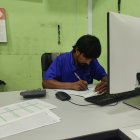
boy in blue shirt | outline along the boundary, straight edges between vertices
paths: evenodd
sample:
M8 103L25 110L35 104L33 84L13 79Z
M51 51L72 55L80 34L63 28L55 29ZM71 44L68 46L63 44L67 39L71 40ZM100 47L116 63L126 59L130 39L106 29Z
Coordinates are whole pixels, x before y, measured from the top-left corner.
M99 39L97 37L90 35L85 35L81 37L80 37L76 43L73 47L73 50L70 52L64 53L58 56L53 62L45 73L43 79L43 87L48 88L64 89L79 90L86 90L88 85L92 83L94 78L95 79L101 82L96 86L95 90L101 93L105 92L107 89L107 75L104 69L99 63L97 59L100 55L101 53L101 47Z

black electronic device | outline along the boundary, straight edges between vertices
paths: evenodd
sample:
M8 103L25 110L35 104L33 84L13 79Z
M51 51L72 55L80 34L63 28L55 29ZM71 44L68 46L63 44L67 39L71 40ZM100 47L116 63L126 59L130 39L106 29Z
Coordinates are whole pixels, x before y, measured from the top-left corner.
M112 105L114 105L119 101L136 96L140 95L139 87L135 89L136 85L136 71L137 73L137 77L138 81L140 80L140 76L139 71L140 65L139 61L140 57L139 52L140 52L139 41L140 32L139 28L136 23L140 23L140 18L137 18L126 15L110 12L109 11L107 18L107 58L107 62L108 88L108 94L105 94L97 96L90 97L85 99L85 100L94 104L101 105L101 106L113 103L116 103ZM119 51L119 57L115 54ZM135 46L132 47L133 42L135 42ZM121 2L120 0L119 0L118 1L119 6ZM124 53L127 49L127 53L124 54ZM118 24L113 24L116 23Z
M21 92L20 91L20 95L24 97L25 98L37 98L46 96L46 90L45 89L41 90L43 89L35 89L33 90L29 90Z
M66 93L62 91L58 91L55 95L57 96L55 97L62 101L67 101L71 99L71 97Z
M126 99L137 96L140 96L140 88L136 88L135 90L130 91L121 93L111 94L107 93L100 95L89 97L84 99L87 101L95 104L98 105L102 106L113 103Z

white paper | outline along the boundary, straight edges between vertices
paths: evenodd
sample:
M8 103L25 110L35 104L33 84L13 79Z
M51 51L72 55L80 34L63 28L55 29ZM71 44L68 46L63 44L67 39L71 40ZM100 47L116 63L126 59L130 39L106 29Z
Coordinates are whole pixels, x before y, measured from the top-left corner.
M20 120L9 123L6 125L0 127L0 138L6 137L9 136L23 132L37 128L48 125L53 124L59 122L60 122L60 118L59 117L49 110L45 110L43 111L28 117L21 119Z
M131 132L135 134L139 139L140 137L140 129L134 129L136 130L131 130Z
M30 100L14 104L13 104L6 106L0 108L0 126L5 125L8 123L19 120L24 118L35 114L47 109L49 109L47 110L55 108L57 107L49 103L42 101L38 99L32 99L34 100Z
M62 90L64 89L60 90L56 90L59 91L63 91L67 93L68 94L72 95L81 96L85 98L93 96L98 95L97 92L93 91L95 90L95 85L88 85L88 89L84 91L68 90Z

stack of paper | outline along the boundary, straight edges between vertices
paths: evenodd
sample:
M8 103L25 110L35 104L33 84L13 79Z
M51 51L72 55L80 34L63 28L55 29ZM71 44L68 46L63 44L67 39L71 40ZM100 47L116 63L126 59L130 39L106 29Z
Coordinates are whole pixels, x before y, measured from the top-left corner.
M64 89L60 90L60 89L56 91L62 91L67 93L68 94L72 95L81 96L85 98L87 98L93 96L98 95L96 91L95 93L95 85L89 85L87 90L83 91L67 90L62 90Z
M6 106L0 108L0 138L8 136L22 132L36 128L47 125L55 123L60 121L60 119L57 115L49 110L57 107L53 105L43 101L36 99L32 99L34 100L30 100L14 104Z

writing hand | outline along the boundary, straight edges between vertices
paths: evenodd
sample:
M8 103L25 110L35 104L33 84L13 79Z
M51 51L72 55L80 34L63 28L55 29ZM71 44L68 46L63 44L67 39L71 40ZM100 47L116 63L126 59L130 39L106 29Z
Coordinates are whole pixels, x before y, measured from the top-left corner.
M72 84L72 89L75 90L82 91L87 90L88 86L88 85L87 81L81 80L78 81L73 83Z

